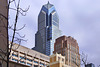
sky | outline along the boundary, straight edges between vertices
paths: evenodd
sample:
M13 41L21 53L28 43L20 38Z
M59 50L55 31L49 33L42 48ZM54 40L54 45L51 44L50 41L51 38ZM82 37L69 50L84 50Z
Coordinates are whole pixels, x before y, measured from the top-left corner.
M18 19L18 24L17 28L21 28L25 23L26 25L26 27L22 30L18 32L22 35L25 35L25 40L26 38L27 42L23 42L20 44L29 48L33 48L35 45L35 34L37 31L37 27L38 21L37 23L38 15L42 7L42 5L47 4L48 1L55 6L55 8L59 16L59 22L60 30L62 30L63 35L70 36L71 36L77 40L79 46L80 54L83 52L88 55L88 62L93 63L96 65L94 66L100 65L100 0L21 0L20 4L20 8L21 7L24 9L28 8L29 5L30 7L28 11L26 16L22 16L20 15ZM10 17L9 17L11 22L13 23L14 21L15 15L13 10L12 9L10 13ZM11 6L14 7L13 3Z

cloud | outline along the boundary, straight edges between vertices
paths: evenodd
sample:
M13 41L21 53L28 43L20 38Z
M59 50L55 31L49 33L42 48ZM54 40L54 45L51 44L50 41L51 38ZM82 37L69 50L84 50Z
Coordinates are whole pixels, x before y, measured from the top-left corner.
M69 35L75 38L77 41L79 45L80 49L80 54L82 51L88 54L88 57L89 61L95 63L97 65L99 64L100 60L99 61L100 57L99 59L100 53L100 48L99 50L100 44L99 46L100 38L100 29L99 31L100 27L100 1L98 0L77 0L73 1L69 0L57 0L59 1L53 0L49 0L50 2L50 3L54 4L55 7L59 16L60 24L60 28L63 32L64 35L69 36ZM26 28L19 33L24 34L26 34L26 38L24 39L28 39L27 43L23 43L21 44L29 48L30 48L34 47L35 43L35 34L37 30L37 23L38 15L42 6L43 5L47 3L47 0L21 0L21 7L25 9L26 8L27 8L29 4L30 6L30 8L25 17L20 16L19 20L20 24L18 24L18 27L23 26L21 25L26 24ZM13 14L10 16L14 16Z

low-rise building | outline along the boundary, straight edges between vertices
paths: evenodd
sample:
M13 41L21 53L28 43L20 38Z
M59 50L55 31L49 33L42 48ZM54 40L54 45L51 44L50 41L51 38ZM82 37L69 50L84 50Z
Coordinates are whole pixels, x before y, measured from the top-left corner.
M17 62L19 65L24 65L24 67L28 67L29 66L29 67L47 67L49 63L50 60L49 58L49 56L45 55L34 50L29 49L29 48L17 44L14 44L10 55L10 62L16 62L14 64L11 64L11 66L10 67L12 67L12 65L14 65L15 64L16 65ZM15 66L18 67L18 66ZM22 67L23 67L23 66Z
M60 54L56 54L58 53L51 55L50 58L50 62L49 67L71 67L67 65L65 65L65 56L63 56Z

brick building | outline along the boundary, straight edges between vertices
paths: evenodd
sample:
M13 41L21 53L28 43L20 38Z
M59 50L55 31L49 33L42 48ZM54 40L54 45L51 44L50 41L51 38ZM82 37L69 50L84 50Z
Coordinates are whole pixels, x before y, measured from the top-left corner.
M54 52L52 53L58 53L63 55L64 57L65 55L65 63L70 66L73 67L80 67L80 59L79 48L78 44L76 40L70 36L66 37L68 36L62 36L58 38L57 38L55 43L54 46Z

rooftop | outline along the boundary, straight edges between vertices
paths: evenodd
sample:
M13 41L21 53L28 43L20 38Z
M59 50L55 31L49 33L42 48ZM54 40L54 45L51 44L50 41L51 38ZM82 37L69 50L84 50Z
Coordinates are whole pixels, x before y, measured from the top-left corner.
M50 9L53 5L49 3L49 0L48 3L43 6L46 7L48 9Z

